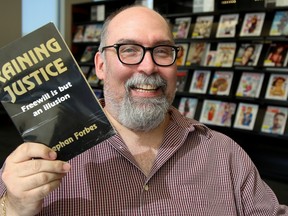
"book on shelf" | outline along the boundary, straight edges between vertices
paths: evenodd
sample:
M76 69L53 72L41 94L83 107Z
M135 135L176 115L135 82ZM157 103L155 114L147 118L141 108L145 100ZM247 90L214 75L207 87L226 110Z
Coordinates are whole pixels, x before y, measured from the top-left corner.
M234 42L219 42L217 46L216 54L215 55L214 66L217 67L232 67L234 61L234 57L236 49L236 43Z
M264 117L263 122L261 128L261 132L283 135L284 133L286 124L288 109L287 107L273 106L267 106Z
M211 72L210 70L195 70L193 74L193 76L190 85L189 92L192 93L197 93L204 94L206 93L209 81Z
M241 97L247 97L254 98L258 98L261 90L262 85L264 78L264 73L248 72L243 72L239 81L236 93L236 96Z
M173 26L172 32L175 39L180 39L187 38L187 37L189 33L191 22L191 17L177 17L176 19L175 17L175 22Z
M287 57L288 45L283 43L271 43L269 46L269 47L264 60L264 66L277 67L283 67L287 65Z
M195 13L212 12L213 12L215 7L214 2L214 0L193 0L193 9L192 7L193 13Z
M217 112L219 109L221 102L220 100L213 100L205 99L203 102L203 103L202 107L199 121L205 124L210 124L214 125L216 124L216 120Z
M188 71L189 70L178 70L177 73L177 77L176 88L177 92L183 92L185 89L187 79Z
M244 43L239 46L236 56L234 60L234 66L256 66L258 63L259 57L260 57L263 45L263 44L258 43L256 44L248 43Z
M209 38L210 36L213 24L213 22L214 16L212 15L210 16L198 16L196 19L196 20L192 34L192 38Z
M281 73L277 74L273 74L270 74L269 80L267 86L265 96L266 99L282 100L286 100L287 99L288 87L288 74Z
M237 14L222 14L220 17L219 23L217 29L216 38L228 38L235 37L236 33L236 27L238 23L239 15L239 14L235 13Z
M233 77L234 73L231 71L215 71L213 76L209 92L209 94L218 95L229 95L231 87Z
M276 7L283 7L288 6L288 4L287 0L276 0Z
M288 11L276 11L274 16L272 24L270 30L269 35L272 36L287 36L288 34Z
M49 23L0 49L0 62L2 70L0 77L0 96L1 102L14 124L22 138L26 142L36 142L44 144L50 147L57 152L57 158L60 160L68 160L114 135L115 131L105 114L102 107L96 97L65 42L53 23Z
M185 65L187 66L194 65L200 66L204 65L205 57L207 53L207 52L210 48L210 43L202 42L191 42L189 48L188 55L187 53L186 61Z
M189 118L194 118L194 117L196 110L198 102L198 100L197 98L185 97L181 97L178 107L179 112L183 115Z
M86 25L85 29L84 34L83 42L99 42L100 40L100 35L102 30L103 24L97 23L99 24L90 24Z
M98 46L94 45L88 45L85 49L80 59L80 62L83 63L92 63L94 61L94 57L96 53L98 50Z
M104 21L105 17L105 5L103 4L99 5L92 5L91 8L90 20L93 21Z
M88 78L89 73L91 68L90 66L80 66L80 68L85 77Z
M179 66L184 66L186 61L187 53L189 48L189 44L187 43L176 43L176 46L180 47L180 49L177 56L176 61L176 65Z
M258 13L246 13L242 25L240 33L240 36L260 36L261 34L265 18L265 12L260 12Z
M238 106L236 115L233 127L236 128L248 130L253 130L255 123L259 107L259 105L258 104L244 103L239 103Z
M85 26L86 25L79 25L76 27L76 31L73 38L73 42L82 42L84 38Z

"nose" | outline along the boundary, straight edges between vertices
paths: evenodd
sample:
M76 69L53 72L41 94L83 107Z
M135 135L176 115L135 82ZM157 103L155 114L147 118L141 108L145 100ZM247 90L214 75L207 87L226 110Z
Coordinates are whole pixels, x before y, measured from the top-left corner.
M157 66L154 62L152 56L152 54L150 50L146 50L146 52L144 54L143 60L141 62L138 66L138 69L142 71L140 72L146 73L147 75L155 73L158 67Z

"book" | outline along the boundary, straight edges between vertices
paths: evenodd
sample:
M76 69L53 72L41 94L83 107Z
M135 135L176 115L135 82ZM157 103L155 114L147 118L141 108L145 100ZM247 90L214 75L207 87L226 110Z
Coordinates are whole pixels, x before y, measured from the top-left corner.
M258 112L259 106L258 104L243 103L239 103L238 106L236 115L233 127L236 128L248 130L253 130L256 118Z
M105 17L105 5L103 4L104 5L100 4L102 5L95 5L91 6L91 10L90 19L92 21L104 21Z
M97 23L99 24L90 24L86 25L85 29L84 34L83 42L99 42L100 40L100 36L103 25L104 24Z
M212 16L198 16L196 19L195 25L192 34L192 38L209 38L211 33L211 31L213 24L213 20L214 16L210 15Z
M209 124L214 125L216 124L216 119L217 113L219 109L221 102L220 100L212 100L206 99L203 101L203 105L202 107L199 121L205 124Z
M229 95L233 77L234 73L230 71L215 71L215 72L212 79L211 86L209 92L209 94L218 95Z
M236 33L236 27L238 23L239 15L240 14L222 14L220 17L220 18L217 30L216 37L217 38L228 38L235 37Z
M198 13L209 12L213 12L214 10L215 5L214 4L214 0L193 0L193 8L192 6L193 13Z
M92 63L94 61L94 57L96 53L98 50L98 46L94 45L90 45L86 47L80 59L80 62L83 63Z
M268 84L266 89L265 98L268 99L281 100L285 100L287 99L288 85L288 75L286 74L271 74L269 78Z
M264 62L264 66L278 67L282 67L286 65L284 64L287 64L285 59L286 59L288 49L288 45L283 43L271 43L269 46L268 51L265 57Z
M263 122L261 128L261 132L283 135L284 133L287 117L288 108L287 107L273 106L267 106L265 113Z
M231 127L232 123L232 119L235 113L236 109L236 103L230 102L221 102L217 112L216 114L215 125L227 127Z
M197 98L183 97L180 100L178 107L179 112L183 115L189 118L194 118L194 117L196 110L198 102L198 100Z
M100 104L62 37L53 23L49 23L0 49L0 63L2 70L0 77L0 98L2 104L25 142L36 142L44 144L50 147L57 152L58 159L67 161L72 158L115 134L115 131L106 116Z
M260 12L258 13L246 13L244 19L240 33L240 36L260 36L264 22L265 16L265 12Z
M82 42L84 37L85 26L83 25L78 25L75 33L73 38L73 42Z
M254 98L258 98L260 93L264 77L264 73L263 73L244 72L243 72L239 81L236 93L236 96L241 97L247 97Z
M261 52L263 45L258 43L259 44L244 43L239 46L236 56L234 60L234 66L255 66L259 63L258 62Z
M186 59L188 50L189 48L189 44L187 43L176 43L176 46L180 47L180 49L177 56L176 61L176 65L179 66L184 66L185 64Z
M196 93L205 94L207 90L208 85L210 77L211 71L207 70L195 70L193 74L193 76L190 85L189 92L192 93Z
M210 48L210 43L202 42L191 42L189 48L189 50L187 55L185 64L186 66L195 65L200 66L204 65L205 57L207 52Z
M287 36L288 34L288 11L276 11L274 16L272 24L270 30L269 35L272 36Z
M177 77L176 88L177 92L183 92L185 89L187 79L188 71L189 70L178 70L177 73Z
M173 26L172 32L175 39L180 39L187 38L190 29L191 21L191 17L177 17L176 19L175 17L175 22Z
M214 62L214 66L219 67L232 67L234 61L234 57L236 49L236 43L234 42L219 42L217 46L216 54Z

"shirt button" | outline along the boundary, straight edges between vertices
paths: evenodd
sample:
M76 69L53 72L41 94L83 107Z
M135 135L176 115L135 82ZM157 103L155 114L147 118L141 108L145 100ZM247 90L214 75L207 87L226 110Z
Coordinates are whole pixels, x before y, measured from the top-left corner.
M147 191L149 190L149 186L148 185L144 185L144 190Z

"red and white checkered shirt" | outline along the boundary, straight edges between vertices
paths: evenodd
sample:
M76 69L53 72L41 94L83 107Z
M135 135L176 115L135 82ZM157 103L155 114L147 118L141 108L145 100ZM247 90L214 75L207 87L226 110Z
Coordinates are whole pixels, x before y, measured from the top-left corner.
M71 160L72 170L63 180L61 186L46 198L40 215L59 216L70 216L81 215L86 216L105 215L123 215L128 216L133 215L166 215L225 216L261 216L288 215L288 207L279 204L275 195L269 187L262 181L256 168L250 159L240 146L226 136L210 129L197 121L185 118L174 108L171 108L171 121L165 133L165 138L160 148L156 159L149 176L146 177L137 164L119 135L114 136L79 155ZM0 195L5 189L2 182L0 182Z

